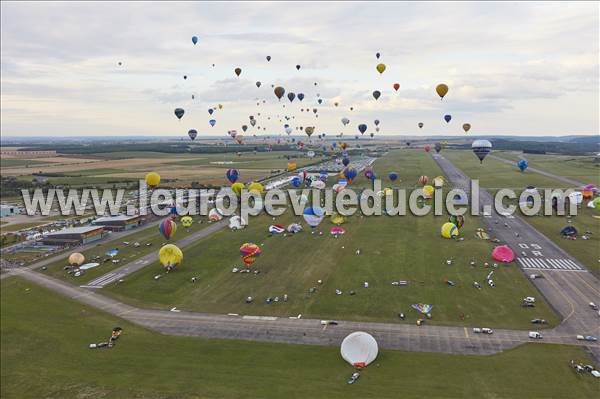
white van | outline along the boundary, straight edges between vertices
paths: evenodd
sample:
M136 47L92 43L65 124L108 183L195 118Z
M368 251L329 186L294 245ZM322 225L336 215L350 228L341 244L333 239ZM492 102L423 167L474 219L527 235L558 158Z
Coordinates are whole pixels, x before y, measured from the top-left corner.
M534 331L530 331L528 335L530 337L528 338L537 339L542 339L543 337L541 333Z

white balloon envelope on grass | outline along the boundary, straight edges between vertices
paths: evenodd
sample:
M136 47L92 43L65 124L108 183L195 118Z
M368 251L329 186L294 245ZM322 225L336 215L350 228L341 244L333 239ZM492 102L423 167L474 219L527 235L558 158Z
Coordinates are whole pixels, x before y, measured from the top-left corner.
M360 331L354 332L343 339L341 346L341 350L340 348L342 358L352 365L357 368L362 368L368 365L375 360L378 354L378 345L373 336L365 332Z

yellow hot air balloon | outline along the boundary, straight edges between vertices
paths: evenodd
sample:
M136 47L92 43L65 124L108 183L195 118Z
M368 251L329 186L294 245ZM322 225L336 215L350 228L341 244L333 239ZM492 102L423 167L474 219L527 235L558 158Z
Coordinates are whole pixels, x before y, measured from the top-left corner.
M287 166L287 170L290 171L292 171L296 169L297 168L297 164L294 162L288 162Z
M186 228L190 228L193 223L193 219L192 217L188 215L181 218L181 225Z
M160 182L160 176L158 173L154 172L149 172L145 177L146 184L151 188L156 187Z
M437 85L436 90L437 94L439 95L441 99L447 94L449 89L447 85L442 83Z
M72 266L78 266L82 265L85 260L85 258L83 254L76 252L70 255L68 259L68 263Z
M438 176L434 178L433 181L435 187L441 187L444 185L445 181L444 177L442 176Z
M386 70L386 65L382 63L381 63L376 66L377 71L381 74Z
M231 185L231 189L238 197L240 196L242 191L245 187L243 183L237 182Z
M331 222L336 225L340 225L342 224L346 221L344 216L337 213L333 213L331 217Z
M172 244L167 244L162 247L159 251L159 260L163 267L169 271L174 268L180 264L183 258L183 254L181 250L176 246Z
M471 126L469 123L466 123L462 125L464 131L467 132L470 130Z
M383 189L384 195L393 195L394 190L388 187L387 187Z
M222 104L218 104L218 108L221 109L223 108L223 105Z
M253 192L258 194L262 194L264 190L264 186L260 183L257 182L253 182L249 184L248 189L249 192Z
M432 197L434 192L434 187L430 185L425 185L423 188L424 191L428 197Z
M453 238L458 236L459 232L458 227L454 224L450 222L449 222L442 224L441 233L442 237L447 238Z

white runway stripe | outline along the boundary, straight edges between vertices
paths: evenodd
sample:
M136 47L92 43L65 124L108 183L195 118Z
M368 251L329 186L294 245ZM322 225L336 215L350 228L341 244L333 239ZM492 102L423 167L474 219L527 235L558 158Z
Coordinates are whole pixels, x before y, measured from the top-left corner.
M521 267L525 269L557 270L570 271L582 271L583 269L577 263L570 259L558 258L559 259L537 258L517 258L518 261Z

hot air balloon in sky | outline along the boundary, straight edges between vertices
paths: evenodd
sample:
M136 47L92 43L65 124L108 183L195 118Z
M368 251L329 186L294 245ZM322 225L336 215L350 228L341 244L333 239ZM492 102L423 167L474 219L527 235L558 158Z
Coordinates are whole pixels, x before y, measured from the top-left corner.
M242 69L238 67L239 68L235 68L234 73L235 71L235 74L239 77L242 71Z
M176 246L172 244L167 244L162 247L159 251L159 258L160 262L165 270L169 271L176 267L180 264L183 259L183 254L181 250Z
M146 184L151 188L156 187L160 182L160 176L158 173L154 172L149 172L145 177Z
M271 59L271 56L266 56L266 59L269 63Z
M179 119L181 119L183 116L185 112L185 110L181 108L176 108L174 111L175 116Z
M298 98L300 102L301 101L304 99L305 95L302 93L298 93L297 98Z
M210 123L211 127L214 127L216 123L216 120L215 119L211 119L210 121L209 119L209 125Z
M382 63L381 63L376 66L376 70L381 74L386 70L386 65Z
M362 134L364 134L367 130L367 125L365 124L359 124L358 127L359 132Z
M285 93L285 89L282 87L279 86L274 88L274 93L279 100L281 100L281 99Z
M372 94L376 101L377 100L380 98L381 94L381 92L377 90L374 90Z
M472 144L472 150L475 155L479 158L481 164L487 154L491 152L492 146L491 142L487 140L475 140Z
M452 118L451 115L447 114L445 115L444 116L444 120L448 123L450 122Z
M192 141L193 140L197 137L198 132L194 129L192 129L188 131L188 135Z
M196 45L198 41L198 37L196 36L192 36L192 41L194 45Z
M398 83L394 83L393 86L394 90L397 91L399 90L400 86L400 84Z
M445 84L438 84L436 87L436 91L442 100L446 94L447 94L449 89L447 85Z
M423 128L424 124L421 122L419 122L418 125L419 128Z
M467 132L471 129L471 125L468 123L464 123L462 126L463 130L466 132Z
M357 170L355 169L351 166L348 166L344 168L343 173L344 177L348 180L349 183L352 183L353 179L357 176Z
M236 182L238 180L239 176L239 171L236 169L228 169L226 172L226 177L232 184Z
M177 226L175 222L171 217L168 217L164 219L159 223L159 231L163 237L167 240L169 240L175 233L177 229Z
M253 243L243 243L239 249L242 260L247 268L248 268L256 262L256 258L260 256L262 252L261 248L257 245Z

